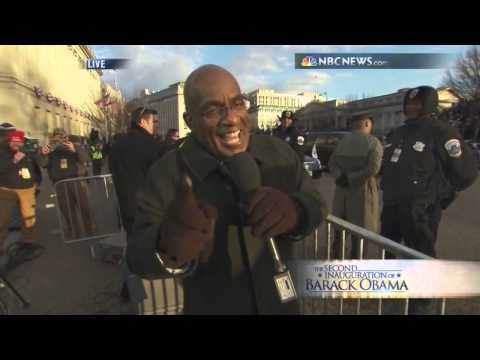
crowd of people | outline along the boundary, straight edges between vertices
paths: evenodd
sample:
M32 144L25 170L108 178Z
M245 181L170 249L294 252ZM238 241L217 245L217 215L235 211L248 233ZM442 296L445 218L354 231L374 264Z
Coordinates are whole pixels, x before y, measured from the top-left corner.
M143 289L147 281L168 281L184 290L184 314L295 314L299 312L299 301L281 303L272 277L273 269L267 240L275 237L281 258L287 260L293 257L293 244L304 239L318 227L329 213L329 208L304 168L304 135L295 125L292 111L283 111L278 127L268 134L252 130L248 115L248 104L235 77L224 68L208 64L195 70L187 78L184 91L186 110L183 116L192 133L180 140L178 129L170 129L160 142L155 133L157 111L141 106L132 113L130 127L126 133L114 135L111 142L104 141L97 130L92 130L88 141L68 134L62 129L55 129L48 144L32 154L23 153L24 133L7 124L2 124L0 162L0 256L4 255L3 244L17 204L22 218L22 241L14 256L8 259L7 266L39 256L44 247L32 237L35 221L35 197L41 181L41 168L45 168L53 185L65 179L88 176L91 162L93 176L100 175L106 164L113 178L121 213L122 223L127 235L126 270L122 294L131 301L143 301L147 295ZM478 175L477 165L460 132L437 116L438 96L434 88L422 86L407 91L404 101L405 124L389 133L383 145L372 133L374 119L366 113L350 120L352 132L338 143L327 165L336 184L332 214L431 256L435 257L435 243L442 212L454 201L456 194L472 185ZM56 193L62 214L79 212L85 223L86 237L95 233L93 220L89 218L87 191L81 187L77 195L66 188ZM74 221L67 230L67 236L74 237L82 230ZM359 240L353 237L352 258L360 258ZM333 245L335 257L340 257L341 245L337 234ZM412 312L424 311L425 302L412 302Z
M38 258L44 252L44 246L34 238L36 219L36 200L40 192L40 186L43 180L42 169L44 169L53 187L61 181L69 179L100 175L104 172L113 142L121 138L119 134L106 142L98 130L93 128L88 138L67 134L63 128L57 128L49 135L47 144L35 150L27 149L25 133L10 123L2 123L0 127L0 199L2 203L0 210L0 270L9 270L24 262ZM76 186L56 186L57 201L62 218L65 239L94 236L96 232L96 225L89 210L90 202L87 183L82 181ZM6 248L6 239L11 231L20 231L20 241ZM158 144L158 153L168 151L172 147L175 134L171 134L170 141ZM145 146L141 142L140 147ZM176 136L178 140L178 130Z

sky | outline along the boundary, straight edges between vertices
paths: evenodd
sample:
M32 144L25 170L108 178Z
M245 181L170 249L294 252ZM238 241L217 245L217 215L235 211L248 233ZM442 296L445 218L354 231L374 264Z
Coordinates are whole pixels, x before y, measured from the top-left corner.
M462 55L469 46L463 45L269 45L91 45L97 58L125 58L131 60L128 68L115 71L104 71L103 81L114 84L114 77L118 86L128 99L138 96L143 88L147 88L153 91L161 90L176 82L184 80L193 69L205 64L215 64L224 67L237 77L243 92L247 92L260 88L271 88L279 92L296 94L302 92L313 92L325 94L329 100L377 96L395 92L402 88L426 85L437 87L441 85L446 69L391 70L387 69L338 69L328 70L294 69L294 54L302 52L327 53L443 53Z

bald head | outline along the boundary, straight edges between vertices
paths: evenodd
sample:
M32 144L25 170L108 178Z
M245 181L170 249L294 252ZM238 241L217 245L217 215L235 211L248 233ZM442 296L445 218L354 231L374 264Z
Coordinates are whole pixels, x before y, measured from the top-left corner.
M184 90L185 103L187 112L195 112L197 107L201 105L201 100L215 94L222 93L228 88L235 90L240 94L240 88L237 81L233 75L225 69L216 65L204 65L193 71L186 80Z
M185 122L190 128L195 138L208 150L217 157L229 157L246 150L249 144L250 128L248 117L248 101L242 94L238 82L232 74L221 67L214 65L206 65L197 69L190 74L185 82L184 91L186 110L184 117Z

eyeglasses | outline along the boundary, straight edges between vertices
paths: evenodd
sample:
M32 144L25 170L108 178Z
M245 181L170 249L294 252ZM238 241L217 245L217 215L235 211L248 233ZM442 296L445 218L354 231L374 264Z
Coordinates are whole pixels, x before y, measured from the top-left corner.
M242 96L235 99L231 104L227 106L215 105L210 105L206 110L202 112L202 116L208 120L217 120L222 119L226 117L228 113L228 109L231 109L233 113L237 114L242 113L246 111L250 108L250 102L246 97Z

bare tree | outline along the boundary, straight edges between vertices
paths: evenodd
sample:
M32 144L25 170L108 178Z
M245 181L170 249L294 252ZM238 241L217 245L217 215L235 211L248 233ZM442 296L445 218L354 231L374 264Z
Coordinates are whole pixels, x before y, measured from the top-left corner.
M472 46L467 50L465 54L459 57L454 67L446 72L445 78L443 80L443 85L451 88L467 100L480 99L480 46Z

